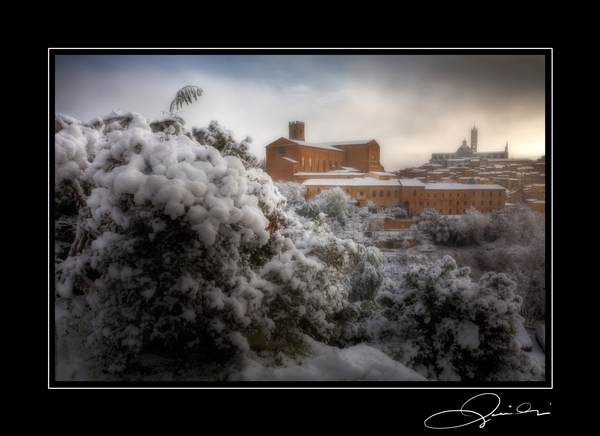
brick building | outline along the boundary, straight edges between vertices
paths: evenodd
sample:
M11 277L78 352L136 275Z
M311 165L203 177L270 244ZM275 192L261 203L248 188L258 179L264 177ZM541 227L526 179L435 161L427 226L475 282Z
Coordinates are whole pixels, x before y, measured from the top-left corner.
M289 138L282 137L266 146L266 170L274 181L293 181L300 182L315 175L321 175L333 171L337 172L336 176L343 176L343 173L356 172L385 171L380 162L380 147L376 140L365 140L318 143L305 141L305 122L296 121L289 123Z
M412 214L419 215L425 209L436 209L440 214L449 215L463 214L471 207L483 213L488 213L505 207L506 201L506 189L500 185L490 184L480 185L453 183L424 183L415 179L377 179L370 177L349 179L307 179L303 184L306 188L306 198L310 199L317 195L324 190L338 187L357 200L358 206L364 206L368 199L380 207L402 207Z
M266 171L275 182L282 181L301 183L306 187L306 199L312 198L324 190L338 187L357 200L358 205L362 206L369 200L379 207L402 207L412 214L419 214L425 209L434 209L443 214L461 214L471 207L484 213L503 208L506 202L506 188L497 184L477 184L443 183L439 178L435 184L413 178L404 179L390 173L386 173L380 162L380 147L376 140L317 143L305 142L305 126L303 122L289 122L289 138L280 138L266 146ZM472 142L476 144L476 129L472 134ZM472 178L476 174L467 174ZM469 154L474 150L469 147Z

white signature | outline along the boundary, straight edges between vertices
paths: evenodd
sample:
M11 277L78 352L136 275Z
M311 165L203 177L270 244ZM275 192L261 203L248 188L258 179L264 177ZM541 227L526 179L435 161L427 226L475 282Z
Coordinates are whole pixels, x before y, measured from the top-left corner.
M501 401L499 396L493 393L481 393L464 402L460 409L456 409L448 410L436 413L430 416L424 421L424 425L428 428L433 429L448 429L462 427L473 424L479 423L479 428L483 428L487 422L489 422L492 417L510 415L518 415L528 413L534 413L538 416L549 415L551 412L540 412L539 410L531 408L531 404L527 402L522 403L514 409L514 412L501 412L495 413L500 406ZM473 410L474 406L473 401L484 396L492 396L497 398L497 403L493 409L486 414ZM450 417L454 419L462 417L458 422L462 422L463 418L468 421L461 424L440 426L441 418L442 415L446 415L445 418ZM433 425L431 422L434 417L437 425Z

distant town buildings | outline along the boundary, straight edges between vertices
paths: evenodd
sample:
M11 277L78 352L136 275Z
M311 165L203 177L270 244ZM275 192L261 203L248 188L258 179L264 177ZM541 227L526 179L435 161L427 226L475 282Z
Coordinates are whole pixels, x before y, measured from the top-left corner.
M434 164L441 164L445 166L449 164L455 164L459 162L469 162L484 159L509 159L508 146L507 142L503 151L481 152L477 152L478 134L478 129L474 126L471 130L471 146L467 145L466 139L464 139L462 145L457 149L455 153L433 153L429 163Z
M503 152L477 152L477 128L471 129L471 146L466 145L466 139L455 153L433 153L430 162L418 168L410 168L392 173L386 172L380 161L380 146L374 139L339 142L316 143L305 141L305 126L303 122L289 122L289 138L280 138L266 146L266 171L274 181L300 183L306 187L306 198L310 199L324 190L339 187L354 198L361 207L369 201L380 207L402 207L412 214L419 214L425 209L434 209L446 215L463 214L471 207L483 213L488 213L519 201L525 202L536 211L545 212L545 157L534 161L530 159L509 159L507 143Z

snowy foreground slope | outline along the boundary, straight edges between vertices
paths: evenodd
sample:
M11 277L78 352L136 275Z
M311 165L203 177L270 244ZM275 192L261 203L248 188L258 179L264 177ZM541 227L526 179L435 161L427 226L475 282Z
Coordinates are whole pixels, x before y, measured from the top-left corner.
M246 357L239 369L230 371L226 381L237 382L337 382L419 382L428 381L425 377L395 361L376 349L365 344L361 344L343 349L317 342L306 335L305 339L310 348L309 355L298 363L287 358L280 362L280 366L273 366L273 359L255 355ZM138 359L141 367L152 368L151 372L131 381L186 382L198 382L217 381L202 374L186 372L170 367L166 359L145 355ZM83 356L71 355L60 358L56 371L56 381L62 382L75 381L110 381L111 377L90 373Z
M341 349L321 344L311 340L311 344L316 351L318 355L298 365L280 368L265 367L257 360L248 361L246 367L232 377L232 381L351 381L427 381L427 379L416 372L395 361L379 351L365 344L359 344L346 349Z

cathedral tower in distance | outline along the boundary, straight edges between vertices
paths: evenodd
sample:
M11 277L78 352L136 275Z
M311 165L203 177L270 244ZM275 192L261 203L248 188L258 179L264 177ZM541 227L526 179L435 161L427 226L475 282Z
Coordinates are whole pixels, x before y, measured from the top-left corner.
M471 151L473 152L477 152L477 138L478 132L476 127L474 126L471 130Z

